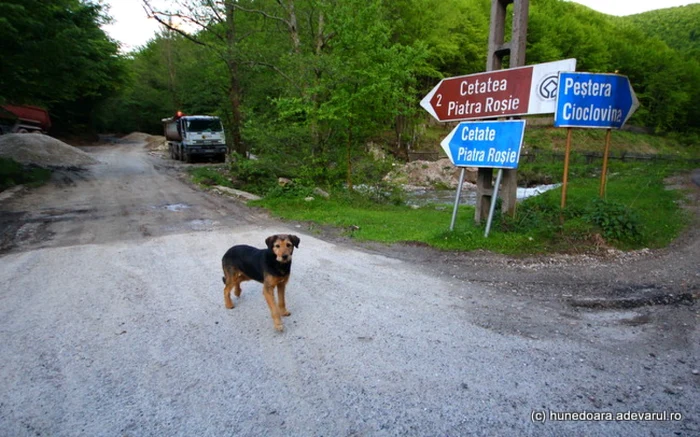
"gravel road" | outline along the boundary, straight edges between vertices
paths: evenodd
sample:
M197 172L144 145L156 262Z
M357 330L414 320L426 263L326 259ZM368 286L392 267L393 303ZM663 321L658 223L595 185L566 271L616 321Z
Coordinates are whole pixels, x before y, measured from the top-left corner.
M0 195L0 436L450 436L479 435L559 436L564 435L695 436L700 434L699 313L693 297L698 285L697 241L674 248L683 260L670 269L671 252L619 254L609 261L572 256L517 260L486 254L455 255L407 246L362 245L313 233L303 224L277 222L231 198L200 191L181 181L181 165L152 155L139 143L82 148L101 162L82 172L58 172L48 186ZM288 316L284 333L275 332L259 284L247 281L233 311L223 306L220 259L229 246L240 243L261 246L268 234L294 233L301 237L287 291ZM668 305L616 307L575 306L571 300L624 294L625 286L644 293L643 287L691 296ZM658 413L657 417L634 417L638 413Z

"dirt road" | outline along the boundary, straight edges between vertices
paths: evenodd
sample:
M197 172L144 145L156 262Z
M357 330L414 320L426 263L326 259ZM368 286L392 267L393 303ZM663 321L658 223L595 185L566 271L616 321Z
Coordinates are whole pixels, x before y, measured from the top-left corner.
M178 164L148 155L141 144L85 148L102 163L82 172L61 172L50 185L1 197L0 208L0 436L106 436L240 436L612 435L696 435L700 434L699 313L691 295L697 290L697 242L690 241L667 252L618 255L606 261L577 256L516 260L485 254L456 255L409 247L358 246L339 239L320 239L301 225L276 222L232 199L199 191L180 181ZM258 284L247 282L234 310L223 307L220 260L227 247L239 243L261 246L266 235L288 231L301 236L287 293L290 312L283 334L274 330ZM659 296L658 292L689 297L668 305L613 307L574 304L591 297ZM673 252L684 259L673 266Z

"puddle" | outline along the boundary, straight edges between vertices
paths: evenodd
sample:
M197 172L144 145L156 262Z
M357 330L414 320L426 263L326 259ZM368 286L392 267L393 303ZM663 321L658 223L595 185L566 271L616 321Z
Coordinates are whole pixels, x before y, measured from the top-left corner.
M190 208L190 206L186 204L179 203L175 204L167 204L156 208L160 208L165 209L169 211L178 212Z
M582 313L582 318L592 322L595 322L612 325L619 325L635 327L645 325L652 322L650 315L634 311L600 311L594 312Z

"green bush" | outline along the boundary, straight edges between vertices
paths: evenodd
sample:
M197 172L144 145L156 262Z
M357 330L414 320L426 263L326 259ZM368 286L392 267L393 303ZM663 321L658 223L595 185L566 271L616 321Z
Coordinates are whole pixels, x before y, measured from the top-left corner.
M286 166L280 164L279 162L266 159L249 159L233 154L230 166L230 172L239 188L259 194L264 195L276 186L278 177L291 177L293 175Z
M313 192L313 188L307 185L303 185L300 181L294 181L293 183L282 186L278 184L265 193L265 199L283 199L287 200L298 199L303 199L310 196L314 196Z
M592 201L585 215L586 220L600 229L602 235L605 239L626 242L631 242L637 240L641 236L640 227L640 219L637 213L624 205L598 198Z
M216 185L232 187L232 183L219 169L210 167L198 167L189 169L193 182L198 183L196 184L211 186Z

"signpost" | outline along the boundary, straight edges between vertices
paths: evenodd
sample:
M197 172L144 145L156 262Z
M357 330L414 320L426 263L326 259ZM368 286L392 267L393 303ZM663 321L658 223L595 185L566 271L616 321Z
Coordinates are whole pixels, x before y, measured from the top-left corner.
M500 121L462 122L441 142L441 146L455 166L462 167L484 167L513 169L517 168L526 120L507 120Z
M522 115L554 113L558 84L558 73L564 71L575 71L576 59L558 61L516 68L492 71L443 79L421 100L421 106L440 122L491 118Z
M612 128L620 129L640 105L627 77L615 74L604 74L577 72L562 72L559 76L559 86L554 123L555 127Z
M568 177L568 166L571 144L571 131L572 127L593 128L604 128L608 129L606 134L600 192L600 196L604 196L611 132L612 128L618 129L622 127L636 110L639 104L628 78L622 75L578 72L562 72L559 76L559 85L554 122L555 127L568 127L562 190L561 208L565 208Z
M525 128L525 120L507 120L506 121L461 122L440 144L454 165L462 168L455 201L450 229L453 231L464 179L465 167L500 168L497 178L486 227L485 236L488 236L492 219L503 169L517 169Z
M510 117L521 115L550 114L555 112L559 75L560 71L573 71L576 67L576 59L568 59L559 61L474 74L443 79L422 99L421 106L436 119L441 122ZM481 166L477 182L477 203L474 217L478 223L483 219L485 205L493 206L494 202L491 186L491 168ZM516 183L515 172L507 167L500 167L506 169L504 205L507 211L514 211L516 196ZM505 17L507 1L494 0L495 4ZM499 45L492 54L497 57L511 51ZM513 55L524 61L524 54L516 51ZM524 35L519 35L523 42L522 52L524 52ZM527 7L520 11L527 17Z

